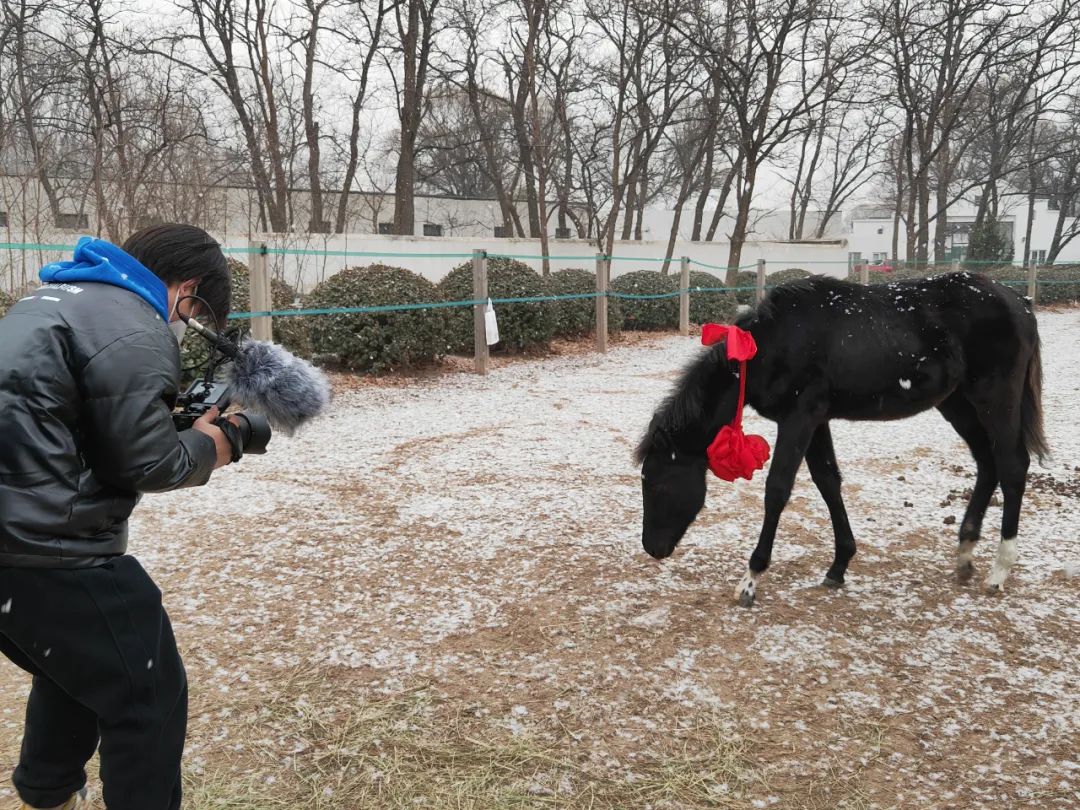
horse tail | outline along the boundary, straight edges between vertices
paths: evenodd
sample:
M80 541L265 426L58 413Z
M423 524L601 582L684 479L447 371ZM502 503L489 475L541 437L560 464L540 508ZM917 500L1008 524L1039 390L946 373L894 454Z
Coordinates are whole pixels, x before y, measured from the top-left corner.
M1049 454L1049 447L1044 433L1042 403L1042 376L1040 338L1036 332L1034 349L1028 365L1021 403L1021 417L1023 441L1027 452L1037 455L1040 465Z

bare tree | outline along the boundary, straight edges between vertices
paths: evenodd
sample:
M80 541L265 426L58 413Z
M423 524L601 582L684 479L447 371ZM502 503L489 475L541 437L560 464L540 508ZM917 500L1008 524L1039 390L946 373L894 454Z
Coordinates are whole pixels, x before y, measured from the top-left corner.
M597 107L606 108L607 125L610 129L610 173L607 180L610 195L606 213L597 217L600 224L596 237L600 250L610 255L613 249L617 223L629 190L638 195L645 167L660 144L668 127L677 122L692 91L685 80L694 67L684 38L672 24L675 11L667 0L657 6L641 7L604 0L588 7L589 18L601 32L603 44L615 50L616 55L600 68L600 74L609 86L596 96Z
M343 151L347 152L344 174L341 182L334 228L338 234L345 231L349 199L352 193L360 161L361 114L368 99L373 64L382 47L386 21L390 13L398 5L398 0L378 0L373 5L365 0L353 0L349 5L350 15L341 26L342 35L349 46L350 58L337 66L338 73L353 82L350 109L351 116L349 133Z
M412 235L415 231L415 152L427 89L431 54L439 21L436 16L440 0L403 0L395 8L395 16L401 62L400 81L394 71L400 127L395 189L394 229L397 234Z
M730 237L727 282L733 285L740 264L743 245L750 230L751 210L760 169L793 137L801 133L826 102L834 97L853 66L864 57L865 51L844 31L846 22L837 4L815 0L766 0L728 5L705 13L698 8L680 20L699 57L716 73L728 98L738 138L740 165L733 178L737 209Z
M993 0L880 0L869 9L873 20L886 33L890 59L881 62L889 67L893 92L906 117L911 136L906 157L908 200L908 257L921 263L929 260L930 224L937 218L939 250L949 198L949 186L969 141L959 136L972 107L971 100L983 80L1029 32L1017 24L1027 13L1027 5ZM931 210L931 198L936 196L936 210Z
M474 0L456 0L448 8L450 18L447 28L455 36L442 55L444 82L455 85L464 92L472 119L471 127L459 129L456 140L477 142L483 154L484 173L499 204L503 233L524 235L521 221L511 195L519 169L515 167L506 147L504 133L509 123L510 106L505 97L498 95L487 86L482 75L482 60L491 61L482 51L484 38L502 6Z
M182 0L183 6L195 25L194 35L181 31L182 39L194 41L205 57L205 65L186 63L200 74L208 77L229 103L243 136L262 217L269 230L283 233L289 229L289 175L288 159L291 149L287 141L291 122L282 120L283 99L282 81L278 71L280 54L272 41L274 0L248 0L242 5L231 0Z
M53 222L57 222L61 216L60 194L57 188L58 162L53 142L55 135L44 122L57 119L52 116L52 111L74 92L74 80L77 70L61 43L46 33L47 29L57 25L57 20L42 24L48 13L59 9L48 2L30 2L26 0L3 0L3 11L13 73L14 111L25 147L23 151L48 203Z
M889 129L884 111L843 104L834 111L835 118L827 125L807 128L807 132L813 132L815 141L811 159L805 160L806 151L801 148L799 170L795 176L802 181L793 191L789 239L799 240L809 236L816 239L823 238L831 222L857 192L878 177L885 168L886 134ZM807 234L807 219L811 204L819 206L812 233Z
M570 11L551 16L544 30L545 45L538 54L550 88L552 109L557 125L557 133L552 138L551 153L553 168L551 175L558 203L558 228L568 230L568 222L573 222L579 238L587 238L588 229L570 203L574 190L574 174L575 152L573 143L577 126L575 101L585 90L586 82L583 60L579 50L583 34L578 15Z
M1067 112L1067 122L1056 131L1054 141L1054 154L1046 165L1046 186L1049 196L1051 210L1056 209L1057 213L1052 241L1047 252L1046 261L1051 264L1055 262L1063 249L1080 236L1080 98L1076 98Z

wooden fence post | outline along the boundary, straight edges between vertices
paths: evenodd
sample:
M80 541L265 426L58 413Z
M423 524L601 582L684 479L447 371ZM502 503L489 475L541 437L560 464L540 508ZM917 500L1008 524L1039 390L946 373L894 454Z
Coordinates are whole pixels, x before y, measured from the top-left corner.
M608 345L608 296L610 269L610 263L603 254L597 253L595 257L596 287L597 296L595 309L596 317L596 347L599 352L606 353Z
M260 241L249 241L250 308L251 312L270 312L273 308L272 304L271 285L268 262L267 243ZM254 339L264 341L272 341L273 337L272 316L256 316L251 319L251 334Z
M689 277L690 269L690 261L689 257L683 256L681 259L680 277L679 316L679 326L680 334L684 336L689 335L690 293L689 289L690 283Z
M1029 263L1027 275L1028 289L1027 293L1032 302L1032 309L1035 305L1037 300L1037 261L1032 255L1029 259Z
M757 263L756 298L756 302L759 303L763 300L765 293L766 267L766 263L765 259L759 259Z
M859 268L859 281L864 286L869 284L869 262L861 262Z
M474 310L474 368L477 373L482 375L487 374L489 361L489 347L487 341L486 318L486 310L488 295L487 256L486 250L473 250L473 290Z
M960 262L959 258L954 258L952 262L952 272L959 272L961 268Z

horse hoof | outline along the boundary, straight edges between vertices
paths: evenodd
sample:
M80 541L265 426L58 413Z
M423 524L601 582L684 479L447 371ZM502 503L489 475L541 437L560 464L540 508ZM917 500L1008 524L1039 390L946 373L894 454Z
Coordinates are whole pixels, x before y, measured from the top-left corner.
M739 597L739 605L744 608L749 608L753 606L755 602L755 596L753 592L743 591Z
M844 584L842 581L838 581L826 576L823 581L822 584L823 587L835 590L842 588Z
M956 577L959 583L966 583L970 581L974 574L975 570L974 565L969 562L956 567Z
M993 581L988 579L984 584L985 593L992 595L997 595L1003 593L1003 583Z

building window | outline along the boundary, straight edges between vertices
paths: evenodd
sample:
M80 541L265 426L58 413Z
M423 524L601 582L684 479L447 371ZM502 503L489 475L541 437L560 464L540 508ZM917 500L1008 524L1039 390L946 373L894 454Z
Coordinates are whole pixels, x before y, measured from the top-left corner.
M391 222L378 222L378 233L381 235L392 235L395 233L394 224Z
M855 265L861 263L862 259L862 255L861 252L849 252L849 264Z
M493 232L495 238L509 238L510 234L509 229L504 226L494 226Z
M56 224L58 228L66 230L83 230L88 229L88 215L84 213L71 214L67 213L61 213L57 215Z
M429 223L425 223L423 227L423 236L441 237L443 234L443 229L442 225Z
M309 233L316 233L327 234L333 231L332 225L330 221L319 221L311 220L309 223Z
M1030 253L1030 258L1038 265L1044 265L1046 262L1047 250L1032 250Z
M0 211L0 227L9 227L8 211Z
M879 227L877 230L877 234L881 235L884 234L884 229L883 227Z
M558 239L569 239L571 235L570 229L566 228L556 227L555 237Z
M136 226L141 230L147 228L157 225L163 224L164 220L159 217L151 215L147 215L139 218Z
M888 257L888 253L884 252L873 252L873 263L877 265L881 264L887 261Z

